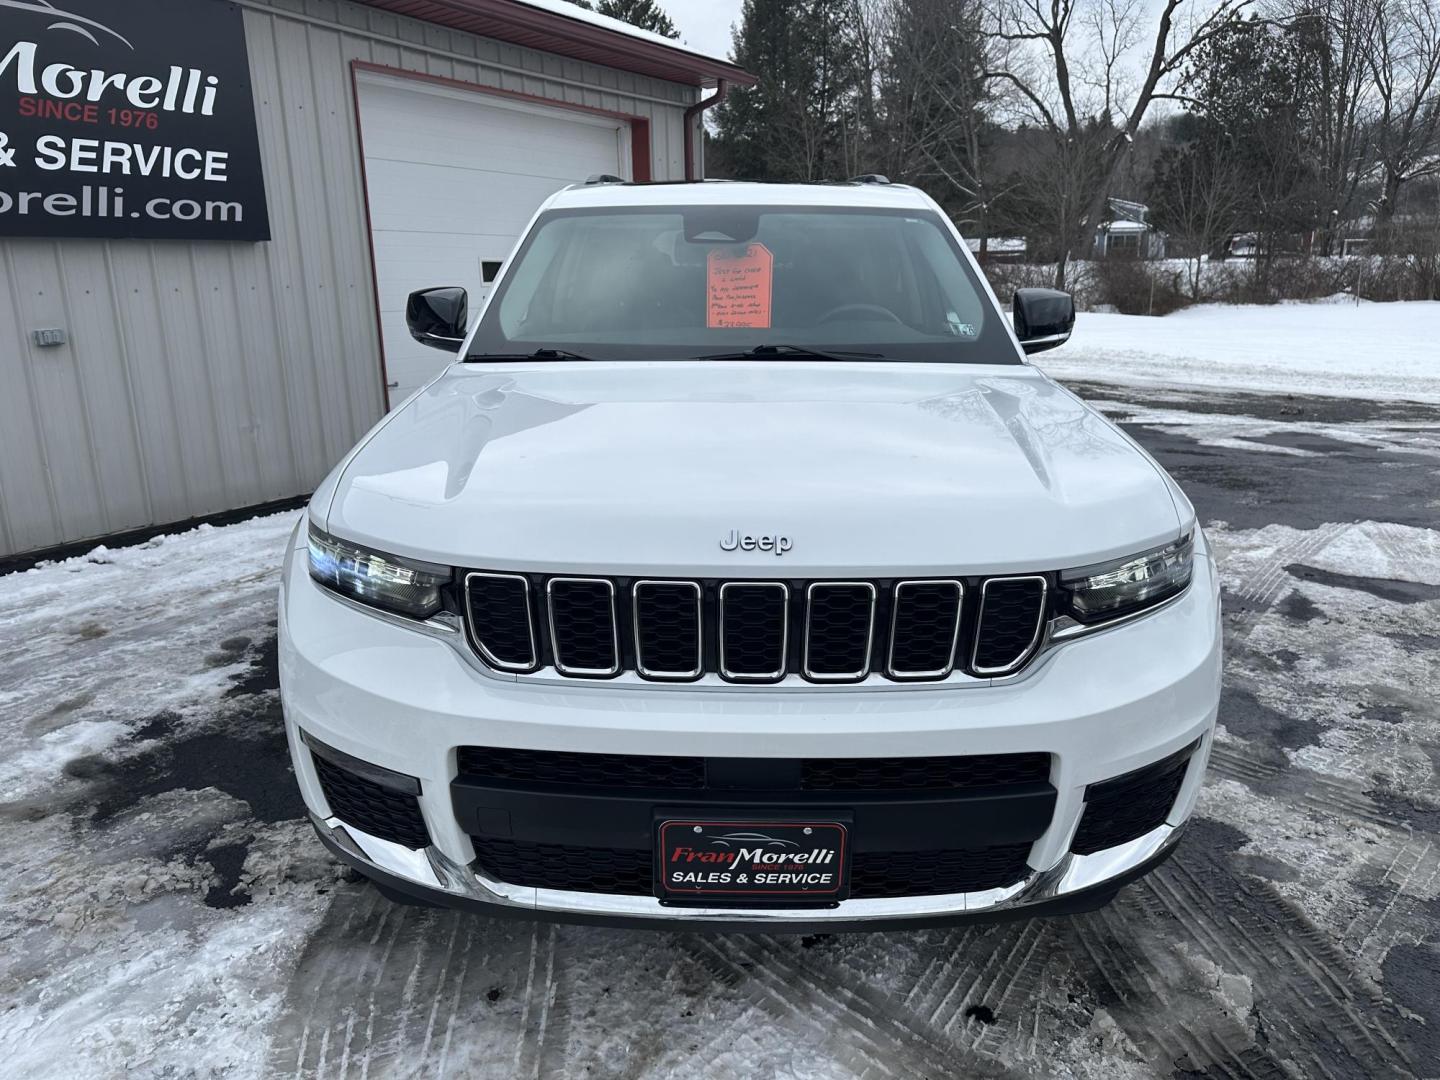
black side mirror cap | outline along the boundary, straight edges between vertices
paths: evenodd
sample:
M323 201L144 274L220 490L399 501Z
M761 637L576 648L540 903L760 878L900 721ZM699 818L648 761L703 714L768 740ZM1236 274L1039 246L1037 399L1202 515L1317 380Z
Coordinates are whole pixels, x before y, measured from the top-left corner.
M1026 354L1032 354L1063 345L1070 337L1075 323L1075 310L1073 296L1063 291L1041 288L1023 288L1016 291L1013 301L1013 319L1015 332Z
M468 315L468 297L465 289L457 287L439 287L412 292L407 301L406 318L409 332L416 341L431 347L450 352L459 352L466 335Z

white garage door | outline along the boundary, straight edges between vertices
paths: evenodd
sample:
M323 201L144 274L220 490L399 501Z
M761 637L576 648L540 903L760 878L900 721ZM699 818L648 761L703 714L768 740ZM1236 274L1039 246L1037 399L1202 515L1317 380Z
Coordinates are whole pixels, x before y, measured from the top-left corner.
M405 302L411 290L457 284L469 290L472 323L487 292L483 264L505 261L526 223L543 200L554 191L599 172L629 177L630 129L625 121L417 81L366 73L358 81L367 186L390 399L393 407L447 363L447 355L412 341L404 323Z

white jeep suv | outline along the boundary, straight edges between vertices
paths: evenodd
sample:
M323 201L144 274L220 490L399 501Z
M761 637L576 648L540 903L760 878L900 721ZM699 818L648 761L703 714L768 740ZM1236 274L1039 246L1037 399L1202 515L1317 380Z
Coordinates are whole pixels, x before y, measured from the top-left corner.
M280 605L281 684L295 773L322 840L394 899L582 921L850 929L1092 909L1169 855L1197 798L1217 711L1222 657L1217 579L1191 504L1156 463L1111 424L1024 359L1069 337L1075 310L1064 293L1022 289L1008 320L953 225L924 193L874 177L829 185L625 184L605 176L555 194L534 217L473 327L460 289L430 289L410 297L411 334L455 354L455 362L373 429L318 489L287 556Z

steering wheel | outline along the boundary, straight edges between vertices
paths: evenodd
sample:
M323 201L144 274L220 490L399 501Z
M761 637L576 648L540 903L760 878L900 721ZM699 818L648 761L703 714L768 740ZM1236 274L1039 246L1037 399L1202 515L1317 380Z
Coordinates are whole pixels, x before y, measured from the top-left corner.
M889 309L880 305L863 303L854 303L837 306L824 313L817 321L817 325L833 321L845 315L866 313L882 316L885 320L899 324L903 321L898 315Z

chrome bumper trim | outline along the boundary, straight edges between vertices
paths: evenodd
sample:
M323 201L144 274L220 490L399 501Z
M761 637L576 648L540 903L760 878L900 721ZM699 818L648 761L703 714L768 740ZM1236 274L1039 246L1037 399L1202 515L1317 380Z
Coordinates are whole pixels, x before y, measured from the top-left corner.
M772 924L917 919L1005 910L1057 899L1096 887L1140 867L1176 843L1185 825L1163 825L1128 843L1088 855L1067 854L1055 865L1005 889L904 898L846 900L827 908L772 909L681 907L666 906L653 896L613 895L531 888L495 881L450 859L433 846L417 850L371 836L333 817L323 819L311 814L312 825L345 852L369 866L419 886L492 905L538 912L692 922L712 922Z

